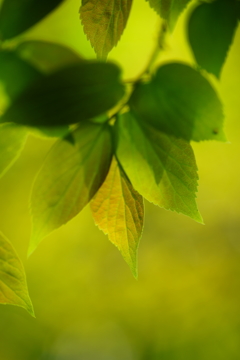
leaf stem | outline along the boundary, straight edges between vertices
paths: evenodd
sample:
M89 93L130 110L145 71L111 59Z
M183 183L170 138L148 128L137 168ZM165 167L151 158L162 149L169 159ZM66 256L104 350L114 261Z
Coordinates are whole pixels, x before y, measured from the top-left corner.
M165 46L165 39L167 31L167 22L168 21L164 20L161 23L160 28L158 34L158 38L154 49L153 50L152 54L143 72L135 79L125 80L124 82L128 87L128 91L126 96L122 100L109 115L109 123L112 124L114 123L114 120L120 111L124 109L127 105L128 107L128 102L135 87L138 82L139 82L146 77L148 77L151 75L152 69L161 51L164 50Z

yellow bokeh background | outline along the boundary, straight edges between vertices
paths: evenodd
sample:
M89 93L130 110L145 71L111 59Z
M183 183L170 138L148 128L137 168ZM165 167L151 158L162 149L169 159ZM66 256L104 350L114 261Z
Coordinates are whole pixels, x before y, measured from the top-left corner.
M204 226L196 223L184 216L169 212L146 203L146 214L145 227L139 250L139 281L135 280L117 250L95 226L88 207L68 224L56 231L43 241L33 255L28 260L26 256L31 227L29 212L29 196L33 180L47 153L54 141L30 136L22 155L0 182L0 229L14 244L26 268L30 294L35 307L36 319L32 319L24 310L10 306L0 306L0 360L193 360L238 360L240 351L240 114L240 29L238 29L219 82L206 74L218 92L224 104L226 118L225 129L230 143L206 142L193 144L199 169L199 182L198 205L205 222ZM119 64L123 69L124 79L135 78L144 70L156 42L159 19L145 0L135 0L127 28L118 46L111 52L109 59ZM22 40L31 39L54 41L69 46L87 58L92 59L95 55L83 32L78 13L80 0L66 0L64 4L42 22L21 36ZM180 19L173 33L167 37L165 51L159 56L158 63L169 61L182 61L195 64L186 36L186 23L191 10L190 6Z

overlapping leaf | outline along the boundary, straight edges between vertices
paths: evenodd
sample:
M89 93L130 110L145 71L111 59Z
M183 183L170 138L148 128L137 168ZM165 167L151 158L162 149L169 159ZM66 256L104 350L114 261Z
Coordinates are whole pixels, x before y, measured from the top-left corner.
M126 26L130 11L131 10L132 0L82 0L82 4L80 10L80 15L85 32L93 47L96 53L98 58L105 59L113 47L117 45Z
M209 72L214 74L219 77L223 65L226 59L228 51L233 41L234 36L238 23L238 9L239 3L234 0L217 0L211 3L203 3L194 10L189 20L188 29L188 33L190 44L197 62L198 64Z
M152 124L155 128L182 139L199 141L204 140L214 140L225 141L225 136L223 130L223 112L222 105L216 93L209 82L198 72L186 65L179 63L169 63L159 68L156 74L150 83L141 83L137 85L130 101L131 108L146 122Z
M176 22L179 16L184 9L191 0L147 0L152 8L164 19L167 20L171 30L172 29L173 29Z
M45 77L26 89L13 103L8 109L1 119L1 122L13 122L31 126L58 126L76 123L100 115L115 105L122 97L124 93L124 89L119 79L120 75L120 71L118 67L110 63L86 62L80 62L80 63L67 67Z
M118 118L117 125L118 140L117 151L117 157L133 186L139 193L149 201L166 209L178 212L188 216L197 221L202 223L202 218L198 211L195 198L196 196L198 175L193 150L188 142L165 134L142 122L137 120L132 113L125 113Z
M57 143L50 152L34 184L31 201L31 207L33 226L32 235L29 252L33 251L41 240L51 232L66 223L79 213L86 204L90 201L104 181L110 166L112 154L112 146L109 128L106 124L100 125L85 121L80 124L77 130L72 133L72 142L63 140L57 142Z
M34 25L42 19L57 7L64 0L4 0L2 6L0 10L0 38L4 39L4 40L12 38L20 34L28 29Z
M22 150L26 140L27 136L27 129L15 124L8 123L0 125L0 155L1 153L0 160L0 178L7 171L16 160L20 154Z
M0 235L0 304L6 304L18 306L23 308L29 312L34 317L34 312L32 304L29 296L28 291L24 269L22 264L13 247L9 241L5 237L1 232Z
M108 235L109 239L120 251L123 257L130 267L135 277L137 277L137 251L140 238L142 233L144 216L144 209L143 198L134 189L124 172L119 166L116 160L113 159L110 170L105 181L91 202L92 213L96 224L104 233Z
M13 100L24 90L32 83L41 78L42 78L42 74L36 69L32 66L20 58L13 52L6 51L2 51L0 54L0 80L3 84L5 90L8 96Z
M16 51L21 58L29 63L41 71L45 73L50 73L58 70L66 66L77 63L82 59L79 55L69 48L59 44L43 41L32 40L23 42L17 46Z

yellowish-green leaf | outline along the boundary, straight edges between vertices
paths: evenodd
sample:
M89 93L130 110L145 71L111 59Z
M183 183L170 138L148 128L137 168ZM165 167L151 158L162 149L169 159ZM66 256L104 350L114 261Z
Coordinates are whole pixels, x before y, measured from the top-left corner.
M123 257L129 266L134 276L137 277L137 251L140 238L143 230L144 212L144 208L143 199L133 187L123 170L119 166L114 157L108 174L105 181L91 202L91 209L96 224L104 233L108 235L109 239L120 251Z
M18 125L10 123L0 124L0 155L1 153L0 160L0 177L5 174L5 173L13 164L19 156L24 146L27 136L27 129Z
M71 141L61 140L57 142L50 152L34 183L31 200L31 207L33 227L29 253L33 252L41 240L51 232L66 223L79 213L88 202L90 201L104 181L110 166L112 155L112 144L109 126L105 124L101 125L86 121L81 123L77 129L71 135Z
M33 308L32 303L29 296L26 279L24 268L16 252L11 244L7 238L0 232L0 304L6 304L18 306L23 308L26 310L34 317L34 312Z
M184 9L191 0L147 0L152 8L164 19L167 20L171 30L172 29L173 29L179 16Z
M114 46L116 46L126 26L132 4L132 0L82 0L82 4L80 10L80 15L85 33L90 41L96 53L98 58L105 59Z
M201 223L202 219L196 204L196 197L198 177L196 164L193 151L190 145L187 141L167 135L142 122L137 120L132 113L126 113L120 116L116 124L118 136L117 147L117 157L133 186L139 193L149 201L166 209L178 212L188 216Z

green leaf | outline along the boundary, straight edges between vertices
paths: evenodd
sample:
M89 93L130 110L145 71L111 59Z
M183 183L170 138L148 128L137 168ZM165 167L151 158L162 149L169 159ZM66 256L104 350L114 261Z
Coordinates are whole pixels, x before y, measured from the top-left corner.
M3 84L6 92L9 97L13 100L24 90L32 83L41 78L42 78L42 74L37 70L29 64L28 64L23 60L18 57L16 53L6 51L2 51L0 54L0 80Z
M0 125L0 155L1 153L0 162L0 177L4 175L8 169L12 166L19 156L25 144L27 136L27 129L18 125L8 123Z
M215 74L219 79L222 68L227 56L230 47L233 41L234 36L238 23L238 12L237 8L238 4L236 0L218 0L211 3L203 3L194 10L189 20L188 27L188 31L189 41L195 57L198 64L209 72Z
M118 137L117 146L117 157L124 170L136 191L137 191L149 201L166 209L178 212L188 216L201 223L202 219L198 211L195 198L196 198L198 176L196 164L193 151L189 143L184 140L169 136L138 120L130 113L126 113L120 116L116 124Z
M124 172L118 164L114 157L113 159L110 170L105 181L93 199L90 204L93 216L96 224L104 233L108 235L109 239L120 251L123 257L129 266L134 276L137 277L137 251L140 238L142 234L144 217L144 209L143 198L134 189Z
M42 72L47 74L61 69L62 68L79 62L81 59L80 55L79 55L69 48L59 44L43 41L37 41L34 40L30 41L26 41L17 46L16 51L21 58L35 67Z
M222 105L215 91L207 80L197 71L186 65L179 63L170 63L160 67L151 82L146 84L141 83L137 85L130 100L130 104L133 110L146 122L151 124L159 130L183 139L196 141L207 140L213 140L226 141L225 135L223 129L223 118L224 120Z
M32 193L31 202L31 207L33 226L32 236L29 251L29 253L33 252L41 240L51 232L66 223L79 213L88 202L90 201L104 181L110 166L112 154L112 146L110 130L108 125L100 125L85 121L80 124L77 130L72 133L73 142L64 140L58 141L49 154L35 181Z
M90 119L103 113L111 108L121 99L124 94L124 86L119 82L120 70L116 65L93 62L82 62L63 69L41 79L25 90L8 109L1 119L1 122L13 122L31 126L58 126L77 123L86 119Z
M19 258L10 242L6 238L1 232L0 234L0 304L6 304L18 306L23 308L29 312L29 314L35 317L33 308L28 292L25 273L24 268Z
M164 19L167 20L171 30L173 30L179 16L184 9L191 0L147 0L152 8Z
M23 32L27 30L41 20L58 6L64 0L43 0L39 1L33 0L4 0L2 6L0 10L0 39L2 38L4 40L12 38L19 35Z
M132 0L82 0L82 4L80 10L80 15L85 33L96 53L98 58L105 59L114 46L116 46L126 26L132 4Z

